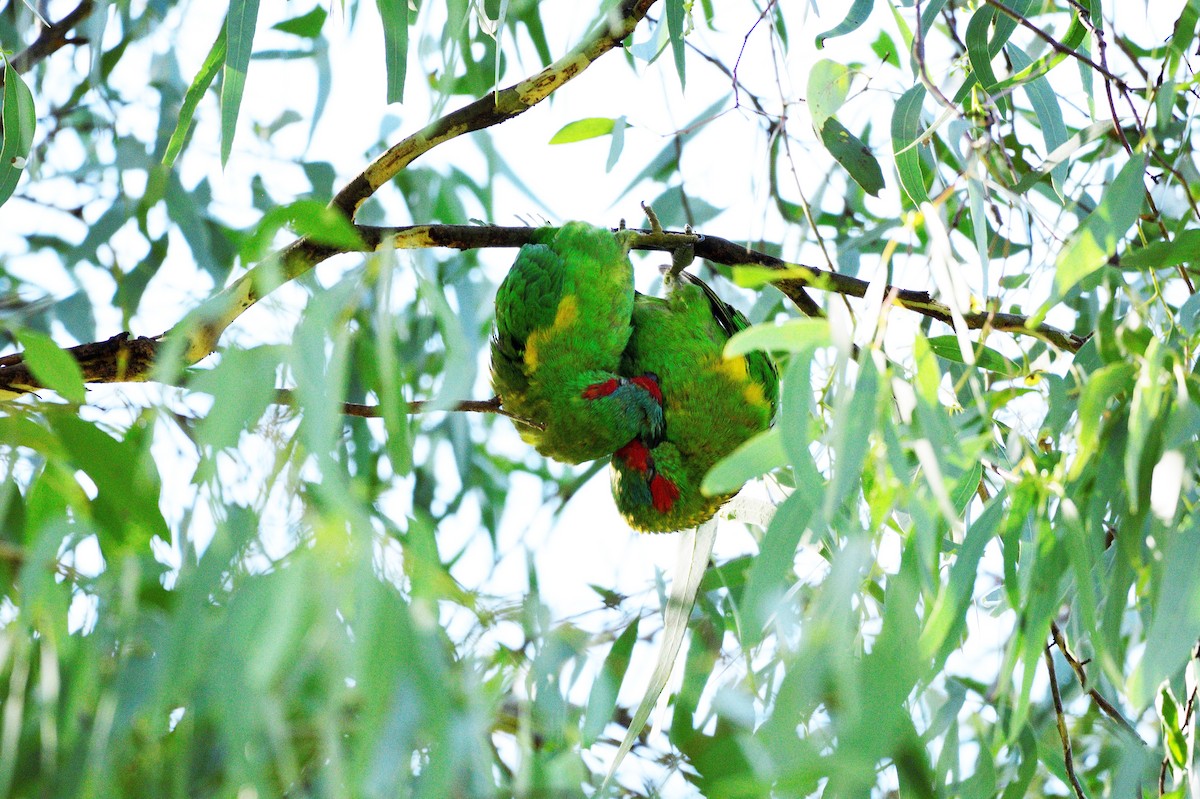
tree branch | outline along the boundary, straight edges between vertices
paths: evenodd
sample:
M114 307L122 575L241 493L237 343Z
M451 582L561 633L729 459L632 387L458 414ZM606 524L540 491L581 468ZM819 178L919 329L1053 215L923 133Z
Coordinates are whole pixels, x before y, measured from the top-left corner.
M36 40L24 50L12 58L10 63L18 73L25 73L36 64L54 52L68 44L77 44L84 43L88 40L77 37L70 37L66 35L92 12L95 0L81 0L77 7L58 22L43 28Z
M656 0L624 0L590 38L537 74L518 83L488 95L435 121L424 129L402 140L377 158L358 176L337 193L331 204L352 219L362 203L415 159L439 144L461 135L498 124L527 111L591 65L595 60L625 39L645 16Z
M171 331L155 337L133 337L124 332L103 342L80 345L67 350L79 361L86 383L139 382L148 380L156 361L169 338L190 328L202 332L189 334L189 342L215 335L235 318L275 287L313 268L316 264L348 250L317 244L303 237L249 271L246 275L205 303ZM810 288L861 298L867 293L868 281L811 266L794 264L720 237L629 229L631 248L667 252L684 243L693 247L696 256L727 266L754 265L789 272L789 277L773 283L805 313L813 302L802 290ZM462 250L489 248L516 248L533 241L537 228L466 225L422 225L398 227L355 226L362 240L361 253L387 248L404 249L448 248ZM1087 340L1074 334L1043 324L1031 328L1025 315L987 311L963 314L969 329L989 329L1034 336L1066 351L1076 352ZM950 309L925 291L888 287L884 295L898 306L948 324L952 321ZM41 387L17 354L0 358L0 390L30 391ZM192 363L209 353L185 352L185 362Z

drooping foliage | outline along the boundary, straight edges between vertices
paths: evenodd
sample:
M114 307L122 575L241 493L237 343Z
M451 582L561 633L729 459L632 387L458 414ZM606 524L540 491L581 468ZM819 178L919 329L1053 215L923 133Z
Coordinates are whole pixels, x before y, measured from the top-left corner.
M495 289L520 246L545 222L640 227L640 200L694 249L701 276L754 323L728 343L729 355L770 351L781 369L776 422L703 478L713 495L752 481L723 517L664 708L615 776L626 795L784 796L1185 796L1196 793L1197 644L1200 639L1200 383L1196 375L1200 190L1194 119L1200 1L858 0L850 4L663 2L174 2L163 0L8 1L0 10L0 394L0 794L19 796L593 796L643 694L673 576L669 539L637 536L618 521L600 463L567 468L538 457L494 411L486 373ZM638 289L655 293L658 240L632 239Z

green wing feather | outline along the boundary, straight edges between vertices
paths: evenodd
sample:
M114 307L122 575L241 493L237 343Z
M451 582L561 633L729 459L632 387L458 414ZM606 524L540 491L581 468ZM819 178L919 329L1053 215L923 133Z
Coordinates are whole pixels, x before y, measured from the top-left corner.
M667 299L637 296L633 317L634 330L621 368L627 373L654 372L664 395L664 441L628 445L613 455L613 494L619 509L633 528L657 533L698 525L711 517L732 495L708 497L698 490L704 476L713 465L772 422L778 399L778 374L773 362L763 352L725 360L723 349L730 336L749 325L744 316L719 298L704 282L686 273L666 277ZM664 478L677 490L677 497L663 485Z
M634 437L657 435L662 415L658 400L644 388L625 379L618 371L622 355L632 332L633 276L625 245L612 231L575 222L537 233L537 242L523 247L496 295L496 332L492 342L492 385L510 412L546 425L544 430L517 422L522 437L546 456L573 463L607 456Z

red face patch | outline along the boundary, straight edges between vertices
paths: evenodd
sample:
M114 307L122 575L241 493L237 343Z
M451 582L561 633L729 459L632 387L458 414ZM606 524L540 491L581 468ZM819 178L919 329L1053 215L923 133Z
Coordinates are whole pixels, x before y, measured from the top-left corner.
M629 379L631 382L641 387L649 393L661 407L663 401L663 395L660 387L657 381L652 377L643 375Z
M640 473L645 473L649 467L650 451L640 439L634 439L613 453L624 465Z
M681 494L678 488L672 481L660 475L655 475L650 482L650 488L654 509L660 513L667 513Z
M582 398L590 400L608 396L614 393L619 388L620 382L616 377L603 382L587 386L582 393Z

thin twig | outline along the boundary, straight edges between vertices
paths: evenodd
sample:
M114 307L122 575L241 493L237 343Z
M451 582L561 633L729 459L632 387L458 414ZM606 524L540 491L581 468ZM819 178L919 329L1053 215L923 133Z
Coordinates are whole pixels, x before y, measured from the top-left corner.
M994 7L1042 39L1053 49L1058 53L1072 57L1084 63L1106 78L1116 83L1121 90L1128 89L1127 84L1120 78L1085 55L1063 44L1020 14L996 0L984 0L987 4Z
M1051 693L1056 714L1057 726L1063 749L1065 770L1072 787L1078 799L1086 799L1086 795L1075 773L1071 743L1067 727L1052 654L1048 645L1044 650L1044 657L1047 668Z
M421 400L411 401L405 404L407 414L420 414L434 410L446 412L466 412L491 413L503 416L539 430L545 430L544 423L512 413L503 408L501 398L495 397L487 400L463 400L450 407L430 409L428 401ZM383 414L382 406L347 402L342 402L342 411L344 415L362 418L380 418ZM286 388L276 388L275 403L294 407L297 403L295 390Z
M1110 703L1094 688L1089 687L1083 663L1074 656L1067 644L1064 634L1056 622L1051 622L1051 633L1055 644L1064 658L1075 673L1081 687L1103 713L1115 722L1144 746L1148 746L1147 742L1143 740L1137 730L1123 715L1120 710Z

